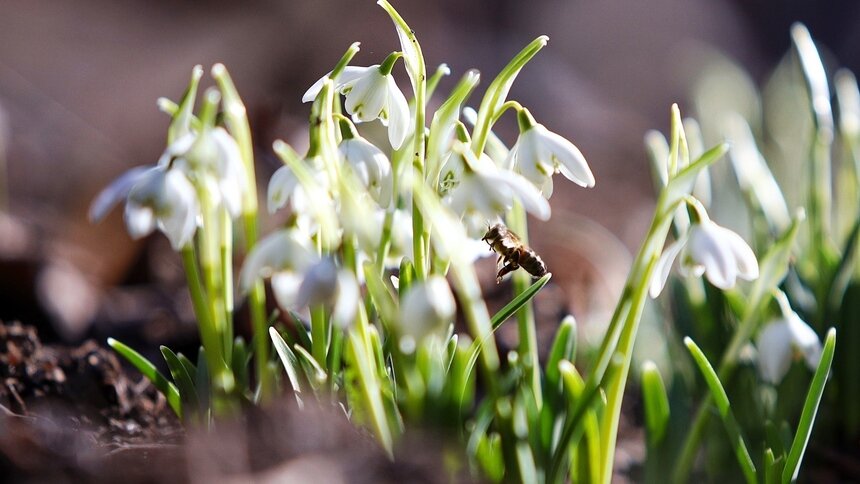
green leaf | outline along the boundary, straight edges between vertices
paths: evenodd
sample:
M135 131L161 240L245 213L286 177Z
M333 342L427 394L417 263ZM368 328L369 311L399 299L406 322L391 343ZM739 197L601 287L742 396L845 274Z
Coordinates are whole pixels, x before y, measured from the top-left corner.
M472 136L473 144L473 153L479 155L483 152L491 127L492 120L496 117L497 110L505 103L508 93L517 76L522 69L548 42L549 38L543 34L534 40L515 56L490 84L481 103Z
M572 423L576 433L582 432L583 439L579 440L574 436L568 445L574 442L578 453L576 470L584 472L580 477L579 482L596 483L600 482L600 473L603 468L600 457L600 426L595 408L589 408L584 414L581 423ZM573 364L564 360L559 365L559 371L561 375L565 390L572 404L568 407L572 409L578 406L587 405L584 401L585 383L576 370ZM567 453L567 445L554 448L556 452ZM596 398L599 392L594 392L589 398Z
M313 382L315 387L317 388L326 381L327 374L320 364L316 360L306 349L298 345L294 345L294 351L298 359L303 365L305 368L305 374L310 377L309 380Z
M666 427L669 420L670 412L668 397L662 377L658 369L654 363L650 360L643 363L642 368L641 382L645 411L645 418L649 441L651 445L655 445L660 442L665 434Z
M297 368L300 366L296 356L275 328L269 327L269 333L286 372L291 385L296 395L297 400L301 407L302 403L300 396L302 390L298 376Z
M398 309L397 303L394 297L382 279L373 262L367 262L363 265L367 290L382 322L389 331L392 326L390 325L396 320Z
M731 409L728 397L716 373L704 354L691 338L685 337L684 342L694 359L708 386L736 454L739 463L748 483L753 484L757 482L756 470L740 431L739 427Z
M174 352L165 346L160 346L160 350L166 362L178 390L183 408L190 411L185 413L186 419L189 414L193 414L195 410L199 408L199 402L196 390L191 376Z
M800 465L808 443L830 370L834 355L836 340L836 330L832 327L827 334L821 358L809 388L793 443L789 452L782 475L782 482L787 483L796 480L800 469Z
M764 455L764 478L763 480L764 484L778 484L781 472L781 466L783 458L781 455L779 459L775 458L773 450L770 448L766 448Z
M442 168L442 160L444 153L448 151L448 146L463 104L479 82L480 76L478 72L470 69L461 79L445 102L434 113L427 142L427 151L426 160L429 179L433 187L437 187L439 174Z
M577 334L576 333L576 322L573 316L567 315L562 321L558 329L545 365L545 377L550 387L554 390L559 388L559 381L560 375L558 367L559 363L563 360L571 361L575 360Z
M164 375L160 373L154 365L137 352L124 344L112 338L108 338L107 342L110 347L122 356L152 382L155 387L166 397L168 404L181 419L182 413L181 402L179 392L175 385L168 380Z
M547 273L535 282L524 291L498 311L491 319L492 327L494 331L511 316L516 313L519 309L530 301L547 283L552 278L552 273Z
M193 113L199 82L203 74L202 66L196 65L192 70L191 80L182 97L172 121L168 129L168 145L189 132L193 117Z

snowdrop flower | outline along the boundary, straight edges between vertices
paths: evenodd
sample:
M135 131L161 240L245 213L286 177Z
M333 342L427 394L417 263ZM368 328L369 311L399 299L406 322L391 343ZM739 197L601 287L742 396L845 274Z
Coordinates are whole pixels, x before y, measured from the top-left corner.
M309 268L305 273L299 289L296 304L299 307L319 305L323 304L332 307L332 320L337 326L344 328L350 325L354 320L357 313L360 295L358 285L355 278L351 272L337 267L332 259L327 257L321 260Z
M527 109L523 108L518 115L520 130L519 138L508 154L505 166L511 167L530 181L549 199L553 191L552 174L561 173L568 179L584 187L592 187L595 183L594 177L584 157L578 148L569 141L536 122Z
M344 162L350 166L361 183L368 191L381 208L386 208L390 205L392 197L393 183L391 164L386 155L378 148L359 135L349 121L344 119L340 121L343 134L343 140L338 147L339 153Z
M142 174L129 192L125 209L125 222L130 235L136 239L148 235L158 228L168 237L174 250L180 250L192 241L197 225L200 208L194 187L181 171L164 167L154 167Z
M442 276L434 275L424 281L413 284L404 295L400 308L400 322L399 327L401 339L401 345L413 343L420 340L438 328L444 327L451 322L455 314L456 306L452 292L446 280Z
M410 116L407 100L397 85L391 73L394 63L403 54L396 52L387 57L382 64L365 67L348 66L334 79L335 89L346 96L345 105L347 111L356 123L372 121L378 119L388 128L389 140L394 149L399 149L408 134L410 126ZM309 88L303 97L303 103L315 99L328 75L326 75Z
M285 206L289 206L290 211L296 225L309 234L315 234L319 228L319 218L324 204L330 208L334 204L329 191L329 180L318 159L312 157L302 161L313 176L317 189L312 190L313 194L303 185L290 167L285 165L275 171L269 182L267 194L267 205L269 213L273 214Z
M160 159L158 164L162 166L174 165L186 173L189 178L199 178L204 174L213 176L217 187L212 193L218 196L217 203L222 205L234 219L242 212L242 196L248 188L247 178L238 144L228 132L219 126L196 133L189 133L179 138L167 148Z
M271 234L260 241L249 254L242 268L239 279L241 292L246 293L257 278L271 277L272 288L278 302L283 307L292 307L297 301L304 273L320 259L313 249L309 236L304 232L294 229L285 229Z
M751 281L759 276L759 268L755 255L747 243L736 233L709 220L703 207L699 204L696 211L700 220L694 222L684 236L665 249L656 265L649 290L651 297L656 298L664 287L674 260L680 255L681 261L680 266L682 274L700 276L704 274L713 285L721 289L728 289L734 286L738 278Z
M818 365L822 350L822 346L817 334L789 307L784 295L780 293L778 299L783 307L783 318L768 323L760 332L756 341L758 352L758 368L761 375L769 383L778 384L787 373L796 354L801 355L809 367L814 370Z
M199 213L199 205L194 187L182 172L165 166L142 166L133 168L119 177L101 192L94 200L89 211L89 217L92 222L99 222L121 200L126 199L125 222L130 235L136 239L146 236L158 228L168 237L174 250L179 250L191 241L196 230Z
M485 228L487 219L492 219L503 214L513 206L514 199L519 201L527 211L542 220L547 220L550 215L550 208L548 203L534 186L521 176L509 170L499 169L487 158L482 160L473 155L464 144L456 143L455 150L465 161L460 182L448 192L443 201L456 213L463 216L469 233L474 236L479 235Z

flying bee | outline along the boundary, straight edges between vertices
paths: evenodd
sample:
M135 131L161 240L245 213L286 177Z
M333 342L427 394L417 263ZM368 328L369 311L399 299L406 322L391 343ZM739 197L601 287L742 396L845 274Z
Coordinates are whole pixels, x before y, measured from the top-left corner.
M500 222L490 226L482 240L487 242L492 250L499 254L497 265L501 261L503 265L499 270L497 276L497 285L505 275L521 267L535 278L541 277L547 273L547 267L538 254L522 242L517 235Z

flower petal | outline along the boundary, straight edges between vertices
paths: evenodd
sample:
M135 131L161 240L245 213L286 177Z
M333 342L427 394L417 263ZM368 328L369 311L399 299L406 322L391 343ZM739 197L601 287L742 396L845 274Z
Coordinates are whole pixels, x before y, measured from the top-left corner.
M532 129L538 129L542 128L542 141L546 144L555 160L558 162L557 167L565 177L583 187L593 187L595 184L595 180L590 168L580 150L571 142L565 138L540 126L538 126Z
M303 279L301 275L291 271L283 271L272 274L271 281L272 291L279 306L285 309L295 308L301 284Z
M756 342L759 356L758 365L760 373L765 380L773 384L778 384L783 378L790 368L792 335L789 326L785 320L780 320L768 324L761 330Z
M141 178L147 171L157 169L150 166L140 166L130 169L121 175L99 193L93 201L88 212L88 219L93 223L101 221L119 201L127 197L131 189Z
M388 90L388 98L387 102L389 121L389 140L392 146L395 150L400 148L409 131L411 118L408 103L405 97L396 84L392 76L387 76Z
M352 66L346 66L336 80L334 80L334 84L335 90L340 90L344 85L353 81L365 73L368 68L366 67ZM304 94L301 101L304 103L314 101L321 90L325 80L330 76L331 71L314 83Z
M734 256L738 270L738 276L746 280L753 280L759 277L759 266L755 255L751 248L741 236L731 230L723 228L722 235Z
M822 352L822 345L816 332L795 313L791 317L787 318L787 324L791 334L793 345L801 351L809 368L813 370L817 368Z
M268 203L268 210L270 214L274 213L285 205L290 196L294 194L299 184L298 180L288 166L281 166L272 176L269 182L267 195Z
M303 271L318 260L318 256L312 248L308 234L298 230L285 229L273 233L259 241L249 254L241 270L239 280L241 293L246 293L256 279L272 276L274 272L288 270L299 272Z
M351 272L344 270L338 271L337 282L337 296L332 313L332 320L335 325L341 328L345 328L351 325L355 319L360 298L360 293L358 285L354 277Z
M662 291L668 278L672 266L680 251L685 245L687 241L685 236L673 243L663 251L654 269L649 288L649 294L652 298L656 298Z

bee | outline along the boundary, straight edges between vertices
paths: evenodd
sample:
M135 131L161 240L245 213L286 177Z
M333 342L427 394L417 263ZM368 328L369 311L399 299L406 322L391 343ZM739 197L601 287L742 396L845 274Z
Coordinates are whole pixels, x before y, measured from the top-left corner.
M538 254L522 242L517 235L500 222L489 227L482 240L487 242L491 250L499 254L497 262L503 264L497 275L497 285L505 275L521 267L535 278L541 277L547 273L547 267Z

